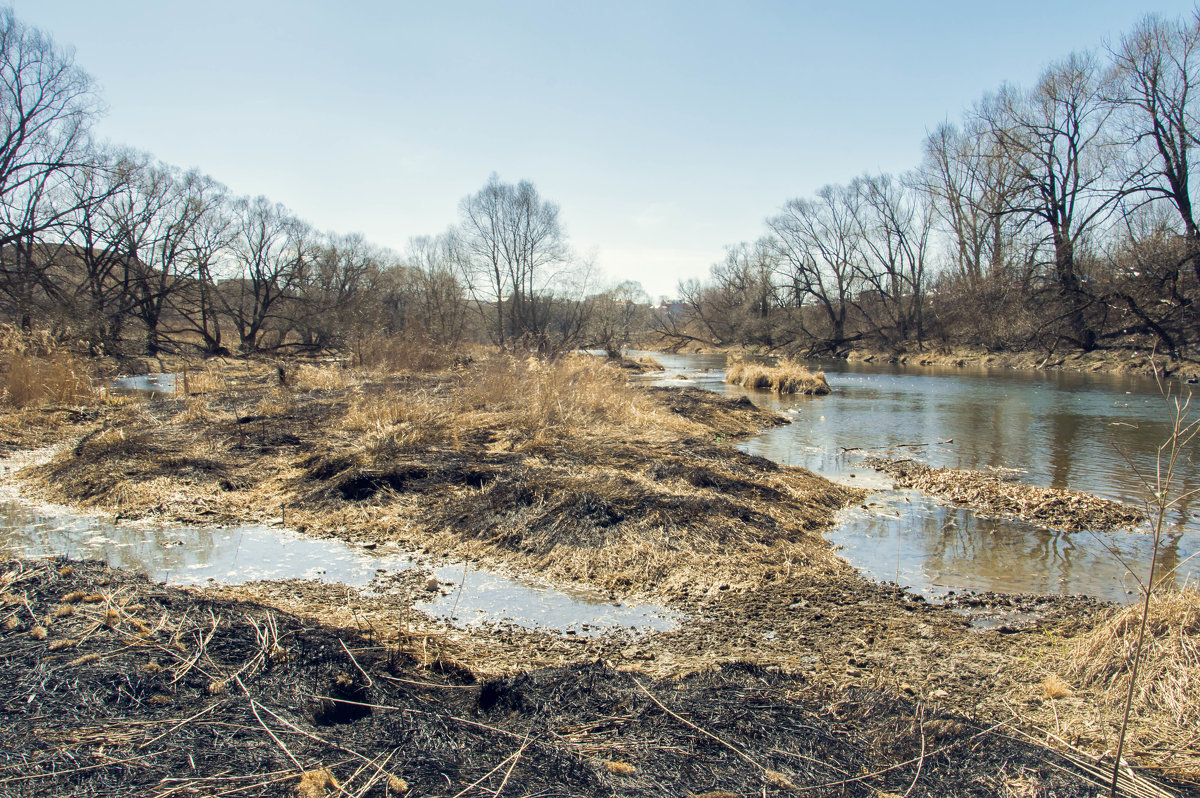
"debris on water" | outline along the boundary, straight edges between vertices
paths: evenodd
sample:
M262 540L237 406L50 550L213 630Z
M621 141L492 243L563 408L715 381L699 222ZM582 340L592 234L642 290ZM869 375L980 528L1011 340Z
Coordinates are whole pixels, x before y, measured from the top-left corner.
M865 460L867 465L894 478L899 484L970 507L979 515L1011 516L1048 528L1069 531L1108 531L1119 528L1130 528L1144 521L1144 513L1122 503L1075 491L1026 485L1010 481L1012 473L1006 472L1002 474L966 469L934 468L914 460L905 458L871 457Z

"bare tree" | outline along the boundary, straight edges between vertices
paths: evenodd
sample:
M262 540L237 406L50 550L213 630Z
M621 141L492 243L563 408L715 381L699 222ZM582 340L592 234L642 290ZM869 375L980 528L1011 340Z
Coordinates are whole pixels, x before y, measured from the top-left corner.
M1003 275L1016 242L1016 232L1010 223L1012 218L1004 213L1011 203L1015 188L1012 162L998 155L993 139L978 119L971 119L962 130L950 124L939 125L926 139L924 163L920 172L920 184L933 198L933 207L949 235L955 274L977 291L984 280Z
M72 213L71 192L61 190L77 169L89 164L88 128L99 108L90 77L75 65L71 53L57 47L47 35L16 20L11 9L0 9L0 281L6 294L13 300L26 327L34 308L30 305L42 278L45 260L37 258L35 236L57 225Z
M838 352L855 337L848 333L847 322L853 298L860 286L862 251L861 231L856 220L855 197L846 187L829 185L819 190L814 200L794 199L786 203L781 213L766 221L771 234L767 243L778 262L783 285L794 307L801 308L810 303L817 308L824 324L816 327L806 322L803 313L797 314L803 333L814 340L816 350Z
M129 261L131 269L128 282L134 314L144 325L146 354L157 354L162 342L164 316L176 296L196 280L207 276L217 248L225 240L212 225L228 199L225 187L211 178L194 170L181 174L176 168L160 165L144 174L148 214L143 244Z
M118 346L132 307L126 279L132 227L130 198L137 193L136 187L149 163L146 157L137 153L116 151L97 154L92 164L74 170L68 187L75 210L58 229L63 233L55 244L42 243L57 279L58 303L78 318L79 331L95 353Z
M516 185L502 183L494 173L483 188L460 202L460 223L456 238L467 288L482 316L492 315L491 338L503 349L521 340L536 348L546 348L556 304L560 299L555 293L572 270L574 260L560 225L558 205L541 199L533 183L522 181Z
M911 175L898 180L884 174L859 178L849 187L858 197L853 207L864 257L858 261L859 273L867 294L860 292L855 305L885 342L895 346L901 345L913 335L919 344L924 338L923 307L933 210L925 195L914 188L917 179Z
M1013 169L1015 191L1004 213L1042 230L1053 255L1051 278L1062 310L1051 332L1087 351L1095 347L1096 335L1085 315L1089 302L1078 265L1079 252L1096 226L1106 220L1120 197L1110 169L1113 157L1113 144L1108 123L1113 107L1106 101L1099 66L1092 53L1074 54L1048 69L1031 92L1006 89L982 109L998 155L1006 159Z
M1188 245L1187 256L1196 277L1200 281L1200 234L1190 193L1191 152L1200 141L1200 95L1200 12L1185 21L1169 21L1149 15L1111 51L1117 81L1111 96L1122 113L1129 147L1135 158L1137 188L1152 199L1166 201L1174 208L1183 226Z
M264 333L274 321L282 319L287 300L295 297L312 255L313 235L310 227L295 217L282 205L270 202L265 196L240 200L234 207L232 258L232 274L219 285L219 294L225 313L230 317L239 336L241 349L251 352L262 347Z
M622 348L628 346L634 333L648 329L650 300L640 283L633 281L624 281L596 296L591 321L591 343L604 349L609 358L619 357Z
M313 249L312 257L302 265L302 273L297 282L298 301L295 305L293 324L299 331L302 345L307 348L318 349L341 345L353 338L360 338L372 321L372 314L365 297L376 293L380 275L394 257L369 242L360 234L341 235L328 234Z
M408 254L404 262L409 268L416 295L416 309L421 326L434 341L443 346L456 347L461 341L465 331L467 310L463 284L459 277L458 249L453 231L437 236L423 236L414 238L410 241Z

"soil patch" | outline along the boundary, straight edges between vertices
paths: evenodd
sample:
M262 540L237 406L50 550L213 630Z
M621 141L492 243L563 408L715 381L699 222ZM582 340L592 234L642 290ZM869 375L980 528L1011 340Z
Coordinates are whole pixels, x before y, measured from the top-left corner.
M467 667L429 657L416 637L386 648L368 636L324 626L263 606L167 588L94 564L39 561L5 564L5 620L0 627L0 682L6 741L0 788L5 795L320 795L348 793L362 795L451 795L473 792L587 796L850 795L1002 795L1019 785L1036 784L1041 794L1090 797L1098 788L1068 759L1014 736L1005 724L981 722L909 696L863 687L832 693L813 687L803 675L736 662L668 681L599 664L578 664L497 678L479 677Z
M1144 520L1143 513L1122 503L1104 499L1082 492L1025 485L1009 481L996 474L966 469L932 468L915 460L900 458L870 457L864 461L868 466L891 476L899 484L970 507L979 515L1014 517L1040 526L1072 532L1085 530L1106 531L1134 526Z

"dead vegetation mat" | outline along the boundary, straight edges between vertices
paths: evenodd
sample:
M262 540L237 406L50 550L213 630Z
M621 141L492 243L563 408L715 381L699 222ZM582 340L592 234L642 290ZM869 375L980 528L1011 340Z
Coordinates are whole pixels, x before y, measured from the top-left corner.
M0 793L7 796L350 795L734 796L804 794L850 796L909 795L964 796L1012 794L1013 785L1037 784L1039 795L1091 796L1098 790L1066 758L1017 738L1002 724L977 722L903 695L861 688L828 694L776 669L733 663L671 681L615 670L595 662L483 680L464 666L429 658L415 639L386 648L355 632L326 627L257 604L206 597L92 563L10 560L0 569L4 606L0 632L0 704L6 736L0 750Z
M1019 484L987 472L965 469L935 468L911 459L871 457L865 461L868 466L888 474L899 484L970 507L980 515L1015 517L1037 525L1071 532L1087 530L1104 531L1131 527L1143 521L1145 514L1127 505L1080 492Z
M510 360L473 365L455 374L381 377L334 368L297 370L281 385L272 368L206 394L104 407L77 443L31 473L35 495L113 513L122 518L221 524L280 520L306 533L366 542L392 541L414 549L501 563L567 582L581 581L619 594L702 592L718 582L740 581L784 563L794 569L838 570L843 567L819 535L841 507L861 496L809 472L738 452L728 441L786 421L744 400L731 400L697 389L634 388L619 371L593 357L548 364ZM193 373L192 384L207 384Z

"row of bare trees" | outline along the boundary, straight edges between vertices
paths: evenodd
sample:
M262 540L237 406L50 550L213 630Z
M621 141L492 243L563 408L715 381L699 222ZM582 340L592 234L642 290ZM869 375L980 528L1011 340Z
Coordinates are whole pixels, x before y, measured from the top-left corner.
M982 98L957 124L942 124L927 136L922 166L903 176L869 175L786 202L757 242L733 247L705 281L680 286L689 321L667 331L730 343L797 344L812 353L844 351L855 346L898 348L929 343L975 345L999 349L1152 345L1177 355L1200 344L1200 233L1191 196L1192 153L1200 138L1200 14L1183 19L1148 18L1103 52L1075 53L1050 66L1030 89L1007 86Z
M415 238L403 255L375 246L361 236L322 233L267 197L235 197L215 179L196 171L184 172L135 151L95 146L88 133L101 105L92 81L48 36L21 23L9 9L0 14L0 315L27 327L38 325L85 342L94 352L194 347L209 353L288 347L319 349L352 346L371 336L414 336L450 349L470 338L490 340L503 348L547 352L590 343L619 346L632 328L612 321L646 298L627 288L597 293L589 284L590 269L569 247L556 204L542 199L531 182L503 183L494 174L480 191L461 200L459 224L440 236Z

